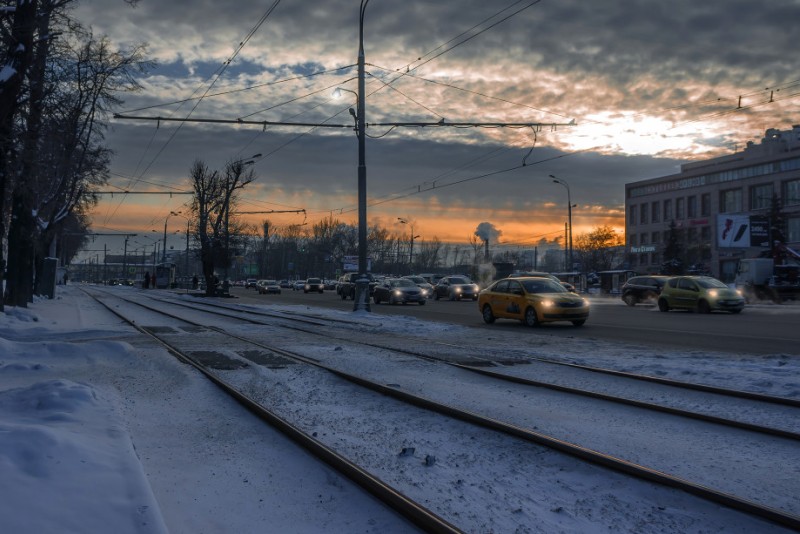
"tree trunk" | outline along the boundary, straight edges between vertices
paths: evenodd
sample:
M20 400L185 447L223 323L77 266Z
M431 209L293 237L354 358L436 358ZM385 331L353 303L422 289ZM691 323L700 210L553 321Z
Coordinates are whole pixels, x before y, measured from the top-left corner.
M6 193L13 189L14 180L11 174L11 157L15 147L12 139L13 127L18 110L18 98L25 77L32 58L34 33L38 8L38 0L17 0L12 29L11 39L7 41L9 65L16 73L0 84L0 214L5 214L8 201ZM0 287L2 287L3 275L6 266L2 246L0 246ZM4 217L0 217L0 241L4 240L8 235ZM3 311L4 301L0 298L0 311Z
M34 268L33 264L34 248L34 241L33 237L36 230L35 222L23 194L15 192L13 196L11 224L8 238L9 248L8 279L6 287L5 303L11 306L24 307L33 300L33 282Z

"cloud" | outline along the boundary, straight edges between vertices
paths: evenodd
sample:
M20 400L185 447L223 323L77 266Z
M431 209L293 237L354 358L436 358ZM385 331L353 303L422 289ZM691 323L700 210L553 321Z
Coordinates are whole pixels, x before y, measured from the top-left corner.
M490 18L508 4L469 0L430 2L411 0L404 2L370 2L365 15L364 41L367 64L366 118L369 124L366 150L370 219L393 221L399 216L415 218L429 234L464 240L479 221L491 220L507 230L535 226L529 237L558 231L564 221L564 191L546 177L552 173L569 181L576 207L572 216L577 231L599 221L598 205L621 227L625 183L675 173L682 162L731 152L762 136L765 127L786 128L796 121L797 75L786 53L796 45L785 21L800 19L800 3L780 0L760 4L736 0L654 2L622 0L597 3L566 0L539 3L477 35L514 9ZM354 68L358 45L358 11L353 1L281 2L249 40L202 101L177 102L206 92L222 66L272 4L177 0L166 2L142 0L134 10L120 0L97 0L77 7L77 16L121 45L145 41L160 66L144 79L145 93L126 96L125 110L159 106L135 113L179 117L203 118L284 121L336 124L342 128L245 127L232 125L186 124L172 137L177 125L115 120L107 141L117 151L112 167L119 183L183 187L189 166L198 156L217 169L232 157L265 154L256 167L260 177L247 201L252 205L308 208L310 221L332 214L354 218L357 146L348 109L356 101L335 101L330 93L336 85L356 91ZM441 128L395 128L377 125L386 122L436 122L443 118L448 122L566 122L575 117L577 126L539 129ZM168 210L177 208L160 198L146 201ZM308 73L352 66L312 77ZM459 220L460 226L440 224L444 220Z

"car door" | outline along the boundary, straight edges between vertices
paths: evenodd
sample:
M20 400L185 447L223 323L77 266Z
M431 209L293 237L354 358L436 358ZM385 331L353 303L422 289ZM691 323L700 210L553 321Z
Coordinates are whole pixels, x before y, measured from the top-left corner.
M521 283L516 280L509 280L508 283L506 306L506 312L508 317L519 319L523 316L526 306L526 296Z
M699 297L699 289L695 282L687 278L683 278L678 281L676 300L677 300L676 305L685 308L695 308Z
M502 280L496 284L490 294L489 303L492 309L492 312L495 317L504 318L508 317L507 307L508 309L508 290L509 280Z

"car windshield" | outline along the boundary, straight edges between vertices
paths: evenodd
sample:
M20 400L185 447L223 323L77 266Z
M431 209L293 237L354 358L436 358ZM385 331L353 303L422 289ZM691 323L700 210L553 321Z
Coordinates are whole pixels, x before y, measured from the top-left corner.
M398 279L394 281L390 284L394 287L416 287L416 286L411 280L407 279Z
M309 278L307 281L307 283L312 284L317 284L321 283L321 280L318 278Z
M530 280L526 280L522 282L527 293L567 293L567 289L559 283L553 281L548 278L541 278L543 279Z
M722 282L716 279L712 278L701 278L696 280L698 285L703 288L727 288L728 286Z
M448 281L452 284L471 284L470 280L464 277L450 277Z
M417 284L423 283L427 283L426 282L422 277L416 276L407 276L406 279L413 282Z

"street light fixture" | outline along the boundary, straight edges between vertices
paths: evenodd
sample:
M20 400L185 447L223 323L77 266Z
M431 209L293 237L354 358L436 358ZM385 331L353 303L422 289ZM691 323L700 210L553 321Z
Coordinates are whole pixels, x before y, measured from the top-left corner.
M164 229L163 248L162 259L162 263L166 263L166 258L167 228L167 222L170 216L176 216L180 215L180 211L176 212L172 210L165 219Z
M573 250L572 217L571 213L572 207L570 188L566 181L551 174L548 176L553 179L553 182L563 185L566 188L568 196L568 245L567 243L568 249L569 264L567 267L568 272L573 270Z
M414 240L420 237L420 235L414 235L414 227L413 223L409 223L407 220L400 218L396 218L400 223L409 225L411 231L409 261L409 267L413 272L413 250Z

